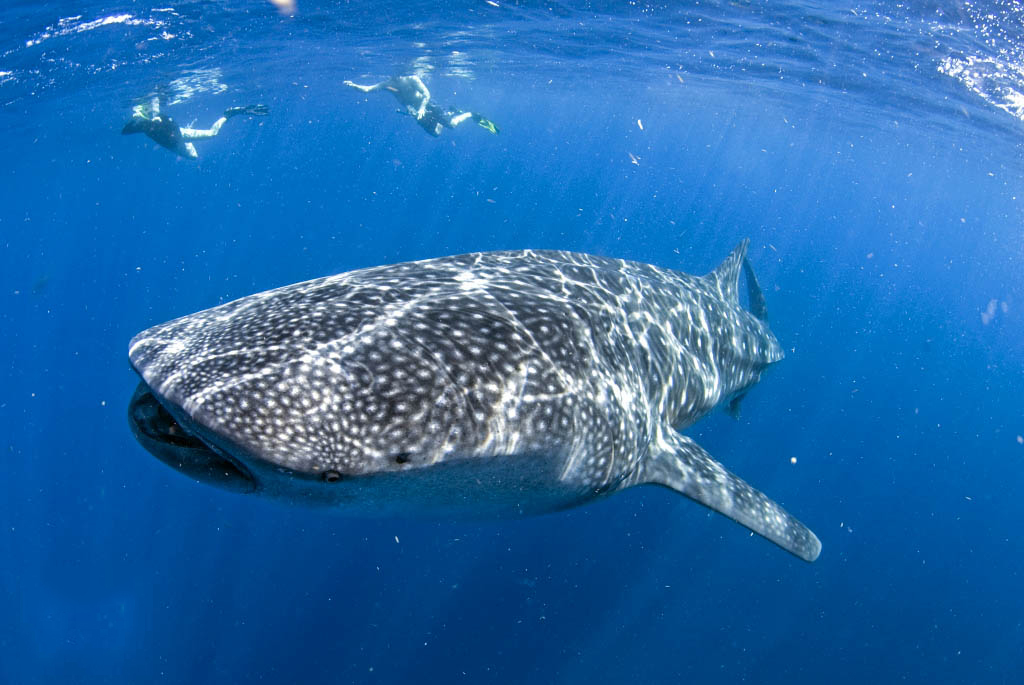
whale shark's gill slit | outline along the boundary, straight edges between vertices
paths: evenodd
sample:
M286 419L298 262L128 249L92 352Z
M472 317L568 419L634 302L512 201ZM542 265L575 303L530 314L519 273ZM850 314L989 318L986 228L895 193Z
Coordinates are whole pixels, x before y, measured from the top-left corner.
M550 356L548 352L540 345L532 331L520 320L516 312L511 309L508 305L494 294L508 289L498 285L491 287L490 300L503 311L519 333L525 337L528 343L538 350L543 360L558 376L564 387L571 390L577 384L563 370Z
M450 388L458 388L462 391L454 394L457 400L461 402L465 411L465 419L475 435L485 427L476 418L476 413L471 405L469 394L457 381L450 367L440 355L434 350L416 340L415 336L409 335L398 329L394 329L392 333L405 344L420 350L425 356L433 361L436 369L442 373ZM458 434L464 435L464 430L453 432L449 426L449 439L462 437Z

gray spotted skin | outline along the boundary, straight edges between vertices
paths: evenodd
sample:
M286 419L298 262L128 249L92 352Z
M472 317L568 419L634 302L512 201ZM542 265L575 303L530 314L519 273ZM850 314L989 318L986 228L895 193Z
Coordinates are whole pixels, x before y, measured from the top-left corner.
M737 284L746 249L745 241L717 270L702 278L638 263L559 251L519 251L478 253L359 270L268 291L150 328L131 340L129 359L153 394L188 431L257 474L263 491L281 496L387 509L396 498L439 509L527 514L568 507L635 484L650 482L669 486L720 511L805 558L816 557L820 544L801 524L700 451L692 454L678 433L726 399L746 391L783 352L764 322L739 306ZM771 505L753 511L752 492Z

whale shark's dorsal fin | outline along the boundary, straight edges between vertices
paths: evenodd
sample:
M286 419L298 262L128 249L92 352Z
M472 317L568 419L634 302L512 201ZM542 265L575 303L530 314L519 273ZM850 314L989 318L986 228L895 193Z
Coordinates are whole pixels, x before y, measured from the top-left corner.
M741 267L745 259L750 239L743 239L721 264L704 277L720 293L723 300L737 305L739 301L738 284Z
M748 300L751 313L759 319L767 324L767 311L765 298L747 256L749 239L744 239L720 265L704 277L721 295L724 300L735 304L739 304L738 283L741 268L746 277Z
M806 561L814 561L820 553L821 543L812 532L773 501L727 470L693 440L667 427L660 438L652 443L650 454L644 462L637 482L642 483L658 484L672 489L728 517Z

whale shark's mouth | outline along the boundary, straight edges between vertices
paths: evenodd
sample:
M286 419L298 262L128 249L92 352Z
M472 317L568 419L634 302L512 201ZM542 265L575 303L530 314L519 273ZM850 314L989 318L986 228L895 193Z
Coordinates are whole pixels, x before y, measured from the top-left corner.
M130 401L128 412L130 426L137 440L146 450L171 467L199 481L235 492L250 493L257 491L257 481L249 470L242 464L214 450L205 442L182 426L158 400L145 382L140 382Z

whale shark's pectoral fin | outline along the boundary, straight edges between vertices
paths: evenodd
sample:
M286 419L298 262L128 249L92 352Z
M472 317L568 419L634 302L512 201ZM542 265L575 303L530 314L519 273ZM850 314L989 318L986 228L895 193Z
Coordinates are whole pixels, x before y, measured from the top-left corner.
M666 430L663 438L652 445L652 453L645 462L638 482L664 485L732 519L806 561L814 561L820 553L821 545L814 533L770 499L727 470L691 439L672 430Z

